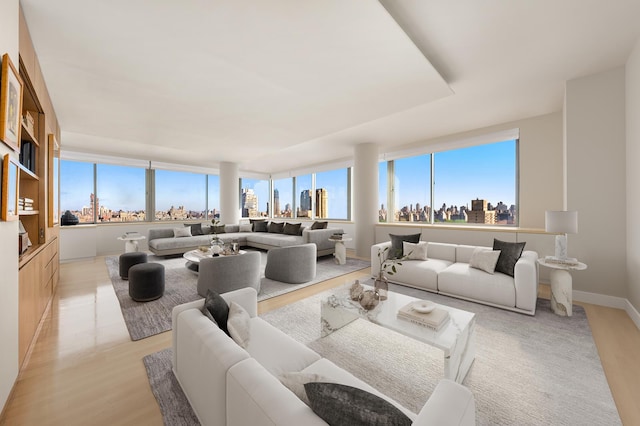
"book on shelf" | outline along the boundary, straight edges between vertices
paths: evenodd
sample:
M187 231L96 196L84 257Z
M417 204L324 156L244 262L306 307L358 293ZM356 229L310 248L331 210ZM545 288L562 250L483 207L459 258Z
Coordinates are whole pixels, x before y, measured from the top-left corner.
M578 266L579 264L578 260L574 258L560 258L553 256L546 256L544 259L545 263L561 265L570 266Z
M435 307L430 313L422 313L418 312L413 309L413 301L399 309L397 316L398 318L409 321L436 331L440 330L445 325L449 319L449 312L441 307Z

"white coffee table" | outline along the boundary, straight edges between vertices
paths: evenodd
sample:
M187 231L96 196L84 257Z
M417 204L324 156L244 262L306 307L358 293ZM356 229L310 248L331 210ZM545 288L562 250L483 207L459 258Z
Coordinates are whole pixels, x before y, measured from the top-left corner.
M349 294L349 286L338 288L335 293L321 302L321 314L322 338L359 318L364 319L440 349L444 352L444 377L462 383L475 357L475 314L443 305L436 306L448 311L451 319L438 331L397 318L397 313L399 309L409 303L420 299L393 292L388 292L388 299L380 302L374 309L368 311L361 307L359 302L351 300ZM366 290L372 290L371 286L364 286Z

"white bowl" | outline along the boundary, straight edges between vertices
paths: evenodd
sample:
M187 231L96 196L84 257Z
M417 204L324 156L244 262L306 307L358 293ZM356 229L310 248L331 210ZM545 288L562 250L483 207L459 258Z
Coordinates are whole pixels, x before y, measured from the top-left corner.
M420 313L428 313L432 312L435 308L435 304L433 302L426 300L421 300L423 301L418 301L413 303L412 309Z

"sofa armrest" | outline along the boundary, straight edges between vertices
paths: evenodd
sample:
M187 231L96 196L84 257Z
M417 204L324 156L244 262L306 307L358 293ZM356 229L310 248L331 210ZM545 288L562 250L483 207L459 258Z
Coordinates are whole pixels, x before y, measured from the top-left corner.
M247 287L221 294L221 296L226 300L229 305L231 302L235 302L244 308L248 313L251 318L257 316L257 292L254 288L250 287Z
M385 260L388 255L389 250L384 251L384 249L391 246L391 241L381 243L372 245L371 248L371 276L375 277L379 274L380 268L380 260L377 254L380 252L382 257L383 255Z
M448 379L442 379L438 384L429 398L419 413L412 425L465 426L475 426L476 422L475 417L475 403L473 394L467 388Z
M319 229L313 230L309 228L305 228L302 232L303 239L304 243L312 243L316 244L318 251L320 251L335 248L335 242L328 239L335 233L342 232L344 231L339 228L335 228Z
M253 358L249 358L234 365L227 371L227 424L236 425L279 425L283 426L314 425L327 425L313 411Z
M173 228L158 228L156 229L149 229L148 236L148 241L151 241L155 239L166 238L172 238L174 237L174 233Z
M516 296L516 308L531 312L532 316L535 312L538 292L538 263L537 265L538 254L533 251L524 251L515 266L514 273L514 280Z

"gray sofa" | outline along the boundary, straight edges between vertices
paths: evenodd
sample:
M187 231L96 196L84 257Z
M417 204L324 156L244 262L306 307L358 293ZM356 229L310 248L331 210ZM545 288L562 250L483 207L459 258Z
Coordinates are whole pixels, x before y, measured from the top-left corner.
M318 257L333 254L335 250L335 242L328 240L335 233L342 233L343 229L337 228L317 229L313 230L308 227L301 227L300 235L290 235L281 233L259 232L239 232L240 225L225 225L225 232L217 235L224 243L237 241L241 247L251 247L268 250L272 248L283 247L312 243L316 244ZM214 234L196 235L185 237L174 237L174 228L158 228L149 230L148 241L149 250L159 256L182 254L188 251L196 249L200 246L209 245ZM203 226L203 230L209 229Z

